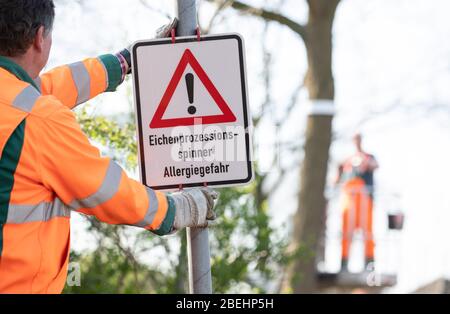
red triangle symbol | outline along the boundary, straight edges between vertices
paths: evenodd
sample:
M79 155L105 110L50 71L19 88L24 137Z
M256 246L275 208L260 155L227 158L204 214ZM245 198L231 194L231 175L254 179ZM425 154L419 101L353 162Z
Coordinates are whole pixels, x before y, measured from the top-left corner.
M211 124L235 122L237 119L227 104L197 60L189 49L186 49L161 100L161 101L150 124L150 128L164 128L180 126L188 126L196 124ZM190 65L223 114L197 117L187 117L179 118L163 119L163 116L170 102L188 64Z

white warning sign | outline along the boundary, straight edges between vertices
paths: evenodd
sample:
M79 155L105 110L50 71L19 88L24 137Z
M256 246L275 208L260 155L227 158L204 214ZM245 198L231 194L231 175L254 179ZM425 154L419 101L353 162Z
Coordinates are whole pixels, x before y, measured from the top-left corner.
M178 38L174 41L165 39L137 42L132 48L134 89L138 130L139 150L141 177L144 184L155 189L166 190L207 185L214 186L229 186L249 183L253 177L253 171L251 159L251 145L247 90L243 39L237 33L211 36Z

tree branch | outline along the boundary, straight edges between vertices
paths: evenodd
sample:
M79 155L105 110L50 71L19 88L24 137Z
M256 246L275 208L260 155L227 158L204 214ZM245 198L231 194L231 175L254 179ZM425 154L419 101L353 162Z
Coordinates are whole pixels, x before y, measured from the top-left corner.
M226 0L217 6L216 10L210 20L207 27L206 28L202 28L202 33L205 34L209 34L214 24L219 16L223 13L223 9L229 5L230 0Z
M246 14L252 15L258 17L260 17L268 21L272 21L277 22L289 28L294 32L300 36L305 42L307 38L305 27L291 19L282 14L264 9L251 6L240 1L229 1L229 0L225 3L229 2L231 7ZM223 5L224 1L222 0L208 0L206 1L218 3L219 5Z
M263 63L263 71L262 75L264 83L265 98L261 107L261 111L258 116L253 119L253 124L255 128L258 127L259 123L263 118L266 114L267 109L271 104L272 101L271 96L271 74L272 56L266 44L265 38L266 38L268 31L269 22L265 22L264 30L262 35L262 39Z
M169 13L155 7L154 7L148 3L147 2L146 0L140 0L140 3L145 7L150 10L165 16L166 18L170 19L173 17Z

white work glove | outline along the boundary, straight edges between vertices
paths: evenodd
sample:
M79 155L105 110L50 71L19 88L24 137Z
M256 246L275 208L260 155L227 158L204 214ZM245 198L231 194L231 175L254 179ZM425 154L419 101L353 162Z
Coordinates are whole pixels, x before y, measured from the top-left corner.
M171 36L171 33L172 29L175 29L175 31L178 24L178 20L177 18L173 18L169 23L157 29L155 36L155 38L166 38Z
M216 217L214 210L215 203L218 198L219 194L211 188L202 188L200 189L192 189L179 192L169 195L173 198L175 205L175 217L173 226L173 230L176 231L188 227L208 227L208 222L214 220Z

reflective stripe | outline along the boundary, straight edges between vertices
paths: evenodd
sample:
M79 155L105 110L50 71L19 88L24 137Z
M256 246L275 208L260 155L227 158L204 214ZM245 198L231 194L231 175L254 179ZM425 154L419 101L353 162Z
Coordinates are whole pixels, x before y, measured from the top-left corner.
M6 223L13 224L17 224L35 222L45 222L49 221L54 218L61 217L70 217L70 211L68 207L58 199L53 202L46 202L35 205L17 205L9 204L9 210L8 215Z
M153 189L147 188L146 187L149 201L149 206L147 210L146 214L143 220L140 222L134 225L134 226L144 228L152 224L158 209L158 201L155 193Z
M122 171L121 167L111 160L105 177L100 187L97 192L86 198L72 201L70 205L69 205L72 209L77 210L82 208L87 209L96 207L106 202L112 198L118 191L121 179Z
M79 62L68 65L71 70L72 76L76 86L77 90L77 96L76 105L82 104L90 99L90 88L91 82L89 73L83 62Z
M13 102L13 106L23 111L27 112L31 112L36 102L40 96L40 94L36 89L36 88L30 85L29 85L20 93L16 97Z
M39 77L34 80L34 81L38 88L41 93L42 91L42 81L40 77Z

